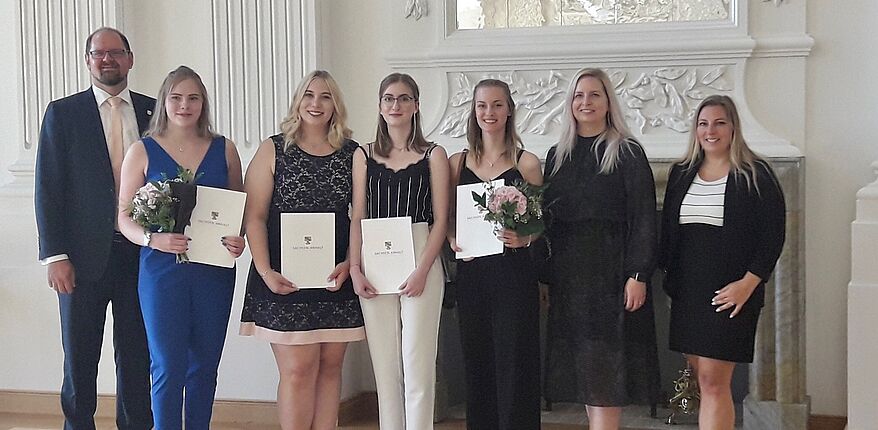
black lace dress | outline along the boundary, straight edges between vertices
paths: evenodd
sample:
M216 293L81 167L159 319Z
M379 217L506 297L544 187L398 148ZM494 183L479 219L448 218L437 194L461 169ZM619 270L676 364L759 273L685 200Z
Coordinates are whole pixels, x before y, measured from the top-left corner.
M348 342L364 339L365 335L362 313L350 279L345 282L340 290L333 292L323 289L306 289L287 295L275 295L267 286L251 263L241 320L240 334L256 336L274 343L297 345L327 342ZM295 145L285 152L282 135L271 136L275 147L275 184L267 222L269 254L271 267L280 272L280 217L282 213L335 212L336 263L346 260L349 241L349 210L352 186L351 180L352 158L358 144L348 139L339 150L325 156L310 155Z
M555 146L548 152L546 166L547 189L545 195L551 221L547 233L552 251L548 274L550 301L548 321L547 364L544 396L548 402L574 402L594 406L624 406L632 403L654 404L658 398L659 376L652 298L649 292L646 302L637 312L627 312L624 308L624 285L633 273L651 274L654 264L657 240L654 180L650 166L641 146L635 142L622 149L616 169L611 174L599 174L599 159L603 156L605 143L594 150L595 137L580 137L570 157L553 176Z

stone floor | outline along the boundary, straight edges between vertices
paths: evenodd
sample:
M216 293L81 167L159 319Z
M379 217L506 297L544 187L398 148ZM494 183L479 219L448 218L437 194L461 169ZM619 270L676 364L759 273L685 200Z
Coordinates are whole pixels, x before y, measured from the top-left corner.
M648 407L632 406L625 409L623 415L623 429L628 430L651 430L655 429L672 430L693 430L697 429L694 417L679 417L677 425L666 425L668 410L659 408L657 418L650 418ZM585 428L586 416L582 406L571 404L556 404L551 412L542 412L542 430L580 430ZM0 414L0 430L53 430L61 427L61 418L53 416L20 414ZM464 412L462 407L451 408L450 417L435 426L435 430L465 430ZM221 424L212 426L212 430L268 430L277 428L269 426ZM376 420L365 420L361 422L355 422L339 428L339 430L374 430L378 429ZM111 419L97 420L97 430L111 430L115 428Z

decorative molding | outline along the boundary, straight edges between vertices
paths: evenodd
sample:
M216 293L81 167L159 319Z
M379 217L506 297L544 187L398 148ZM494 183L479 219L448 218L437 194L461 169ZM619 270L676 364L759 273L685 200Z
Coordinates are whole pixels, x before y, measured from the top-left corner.
M415 20L419 20L423 17L426 17L428 14L428 6L426 0L406 0L405 11L405 19L413 18Z
M84 62L83 43L90 32L99 27L108 26L119 28L122 22L122 2L118 0L93 0L70 2L53 2L41 0L18 0L16 30L19 61L19 78L22 85L20 93L22 108L19 119L24 126L23 139L20 143L17 160L8 168L14 178L13 182L4 186L0 194L17 195L32 193L35 159L40 127L45 108L51 101L80 91L90 85L90 77Z
M255 2L243 0L212 0L215 86L213 92L215 99L223 102L215 103L214 122L218 129L237 142L244 151L253 152L261 141L278 130L278 123L286 115L296 83L317 60L315 36L317 23L314 1L272 0Z
M521 72L517 71L489 74L461 73L449 74L448 78L450 82L448 99L443 116L439 123L438 134L456 138L462 137L466 135L467 120L471 105L473 88L478 81L485 78L500 79L509 84L517 112L517 127L520 133L546 135L552 123L560 124L563 94L567 89L569 78L559 71L550 70L538 72Z
M685 136L690 130L694 110L702 99L712 94L725 94L735 97L739 102L738 108L743 112L744 129L752 132L747 135L759 135L762 127L750 118L746 104L737 93L737 64L711 64L650 67L615 67L606 69L632 132L644 143L660 145L677 142L669 151L678 155L680 142L685 142ZM555 142L560 135L565 96L570 80L576 74L576 69L554 69L550 70L516 70L500 72L447 72L442 114L427 135L437 138L458 140L465 136L473 89L479 80L487 78L500 79L509 84L516 107L516 126L525 141L541 145ZM756 140L789 145L785 141L776 137ZM653 151L650 156L665 156L662 151ZM776 155L799 155L790 152Z

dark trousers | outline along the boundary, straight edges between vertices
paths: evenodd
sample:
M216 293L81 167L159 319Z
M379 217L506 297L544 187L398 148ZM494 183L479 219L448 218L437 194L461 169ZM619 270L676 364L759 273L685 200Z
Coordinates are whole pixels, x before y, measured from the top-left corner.
M113 329L117 384L116 388L117 400L116 423L119 430L134 429L151 429L153 424L150 402L149 354L137 290L137 283L139 248L117 233L114 237L113 247L106 271L95 283L77 283L72 294L59 294L62 340L64 352L64 376L61 393L62 410L65 416L65 430L95 430L94 418L97 402L97 373L101 352L107 305L112 301Z
M525 252L507 251L507 255L481 257L469 262L458 262L457 297L460 332L465 369L467 408L466 416L467 428L471 430L535 430L540 428L540 382L539 303L537 282Z

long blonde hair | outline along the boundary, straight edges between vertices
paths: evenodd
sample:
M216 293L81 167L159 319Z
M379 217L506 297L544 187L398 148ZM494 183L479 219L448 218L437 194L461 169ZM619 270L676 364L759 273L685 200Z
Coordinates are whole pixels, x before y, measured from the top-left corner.
M387 123L380 111L380 101L388 87L395 83L401 83L407 86L412 92L415 104L419 102L419 88L416 82L410 75L403 73L391 73L382 80L379 86L379 111L377 123L375 146L374 150L377 155L384 157L388 157L393 146L389 132ZM410 133L406 143L408 148L418 153L424 153L431 145L424 136L421 125L421 120L420 109L417 109L412 116L412 124Z
M570 159L578 137L577 122L573 114L572 105L577 84L582 79L588 77L598 79L601 83L607 98L608 106L605 131L598 136L594 145L595 157L598 157L598 148L602 142L606 142L606 148L602 158L598 160L600 165L599 173L608 174L612 172L620 161L622 148L631 152L630 144L635 139L627 126L612 84L608 76L603 70L595 68L585 68L576 73L570 84L565 100L564 110L562 116L563 130L554 154L554 166L551 175L557 173L563 163Z
M150 122L149 128L143 136L162 136L167 131L169 118L166 109L166 100L174 86L188 79L193 80L201 92L202 102L201 112L196 125L198 132L198 136L204 138L213 138L218 135L213 131L210 116L210 104L207 95L207 91L200 76L193 70L186 66L182 65L168 73L159 90L156 101L155 112Z
M501 80L493 79L483 79L474 86L470 112L467 123L467 140L469 148L478 164L484 152L484 146L482 138L482 132L476 117L476 93L480 88L491 87L499 88L505 93L509 115L506 120L504 139L504 149L512 161L514 166L517 166L518 154L524 147L523 143L516 129L515 110L515 103L512 97L510 88L507 83Z
M733 128L733 133L729 151L729 161L734 173L743 176L749 189L754 188L759 192L758 185L756 181L757 173L756 163L765 163L765 161L751 150L744 139L742 131L740 118L734 101L730 97L723 95L711 95L704 99L695 110L688 143L687 151L683 158L679 160L678 164L690 169L694 168L701 163L704 158L704 152L698 141L697 132L699 117L703 109L709 106L719 106L723 108Z
M341 91L337 83L327 71L321 70L315 70L306 75L300 82L296 90L293 101L286 116L279 125L284 138L284 151L288 150L293 146L297 145L297 140L301 138L301 123L302 119L299 112L306 90L314 79L321 79L327 84L334 108L334 112L328 125L327 140L334 149L340 149L346 139L350 138L352 131L346 127L347 114Z

